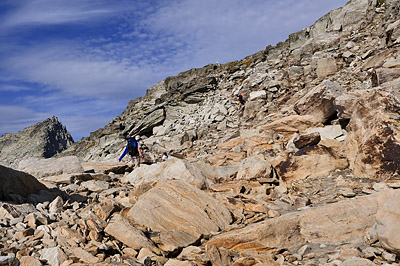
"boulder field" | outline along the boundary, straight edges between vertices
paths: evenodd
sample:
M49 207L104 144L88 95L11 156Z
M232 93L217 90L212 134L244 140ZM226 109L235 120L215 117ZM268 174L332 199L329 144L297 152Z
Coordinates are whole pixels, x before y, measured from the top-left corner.
M351 0L343 7L332 11L304 30L291 34L287 40L237 61L224 64L211 64L201 68L189 70L159 82L148 90L145 96L131 101L123 112L104 127L73 144L63 130L62 147L50 155L42 153L42 145L31 147L24 146L26 135L43 132L30 127L19 137L8 135L1 138L0 192L0 265L49 265L53 266L108 265L259 265L285 266L300 265L343 266L352 265L399 265L400 247L400 121L400 0ZM126 156L122 162L117 161L126 144L124 138L140 134L145 158L136 169ZM244 96L245 104L240 106L234 96L239 92ZM161 154L168 152L170 157L161 163Z

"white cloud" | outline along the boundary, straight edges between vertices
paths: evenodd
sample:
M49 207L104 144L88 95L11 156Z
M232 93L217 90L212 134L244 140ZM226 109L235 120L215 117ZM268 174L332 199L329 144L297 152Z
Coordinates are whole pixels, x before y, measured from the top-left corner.
M33 89L27 86L13 85L8 84L2 85L0 83L0 91L4 91L17 92L28 91Z
M24 80L34 83L39 83L51 90L59 90L63 92L68 96L74 96L88 98L100 98L125 99L128 97L138 97L144 95L144 89L149 87L154 84L154 77L157 78L157 74L152 72L149 66L141 67L107 58L103 54L103 58L81 54L75 55L75 50L68 47L57 45L49 45L41 46L37 48L28 48L3 62L12 73Z
M4 105L0 105L0 134L20 131L24 128L30 126L51 116L51 114L38 112L30 108L22 106Z
M38 24L41 25L45 25L69 23L76 23L104 17L104 16L108 16L118 11L116 8L111 5L104 5L104 1L82 0L71 0L67 1L63 0L28 0L19 2L14 11L5 17L2 28L7 28L21 26L27 26L31 27Z

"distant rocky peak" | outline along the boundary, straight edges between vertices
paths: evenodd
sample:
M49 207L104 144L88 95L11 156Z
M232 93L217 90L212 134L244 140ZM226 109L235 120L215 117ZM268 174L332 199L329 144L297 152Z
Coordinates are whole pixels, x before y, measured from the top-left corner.
M11 134L6 134L0 137L0 164L7 166L15 167L23 159L32 157L45 158L51 157L69 147L74 141L71 135L67 130L65 126L60 122L56 116L49 117L42 122L37 123L19 132Z

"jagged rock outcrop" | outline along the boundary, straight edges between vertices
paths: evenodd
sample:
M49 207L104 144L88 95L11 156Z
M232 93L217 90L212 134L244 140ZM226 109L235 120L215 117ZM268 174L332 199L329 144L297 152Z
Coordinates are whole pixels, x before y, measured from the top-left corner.
M0 137L0 163L6 166L13 167L17 167L19 162L24 159L35 157L38 158L49 158L61 152L71 145L74 142L72 137L65 127L59 122L57 117L54 116L27 128L17 133L11 134L6 134Z

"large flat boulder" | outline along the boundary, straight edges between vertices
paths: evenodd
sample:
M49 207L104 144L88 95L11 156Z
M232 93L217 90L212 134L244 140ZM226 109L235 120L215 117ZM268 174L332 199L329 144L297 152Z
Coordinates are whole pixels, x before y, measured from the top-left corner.
M207 244L212 244L218 247L223 247L239 251L271 251L285 249L296 249L307 243L310 244L318 244L329 243L333 245L337 245L347 243L364 243L363 237L366 230L375 223L375 215L377 211L378 205L376 196L368 196L352 200L347 200L332 204L307 209L297 212L291 213L250 225L244 228L223 233L212 238Z
M340 140L338 141L344 140L347 134L347 132L346 131L342 129L340 125L327 125L329 126L308 129L306 132L311 134L314 133L318 133L320 137L321 140Z
M339 96L344 92L342 88L339 83L326 80L319 85L312 89L307 93L295 104L294 108L297 113L301 115L311 115L318 121L323 123L327 121L337 114L334 105L334 99Z
M280 178L287 182L297 179L314 178L322 177L337 169L344 169L348 167L347 159L339 155L330 147L322 145L314 145L305 147L292 154L289 154L286 158L275 165L277 171Z
M44 159L34 158L23 160L19 163L18 169L25 172L29 173L39 178L40 177L54 176L64 174L78 173L82 173L84 170L79 160L76 156L68 156L66 157L58 158L54 158Z
M315 127L320 125L320 121L317 121L313 115L292 115L278 119L273 122L264 125L260 127L260 133L271 131L287 136L290 136L297 132L302 132L311 127Z
M228 209L221 203L196 187L192 186L181 180L171 180L157 183L153 188L143 194L127 214L127 218L134 224L138 224L149 228L155 232L171 231L182 232L195 236L217 232L223 229L232 222L232 218Z
M109 235L128 246L128 247L132 248L136 250L140 250L142 248L147 248L154 251L158 251L154 244L147 238L143 232L131 225L129 221L118 214L115 214L109 222L107 226L104 231Z
M323 58L318 61L317 72L318 77L321 78L325 77L329 75L335 74L338 71L337 66L335 58Z
M271 164L266 160L265 160L263 155L254 155L256 156L252 156L248 157L242 161L239 167L239 170L237 174L237 179L242 180L256 180L260 178L269 178L273 176L273 170Z
M48 188L37 180L35 177L29 174L19 171L0 165L0 200L12 200L14 199L12 195L15 194L25 198L32 194L38 193L41 190L48 190Z
M139 186L140 184L148 182L152 182L162 180L170 180L174 179L183 180L186 182L199 188L204 188L208 186L208 181L206 177L202 172L200 168L200 165L192 163L185 159L181 160L176 158L170 157L167 161L160 163L149 165L143 165L140 167L136 168L125 178L125 182L128 182L135 186Z
M383 63L384 65L385 60L389 54L391 52L387 50L385 50L372 56L366 60L362 67L362 68L364 71L369 69L372 68L377 68L382 67Z
M400 77L400 69L398 68L379 68L373 72L372 79L372 86L375 87L394 80Z
M129 128L125 131L125 134L131 136L137 135L137 134L141 135L147 133L152 132L153 128L159 125L164 121L165 117L165 110L162 108L158 108L160 109L155 109L154 111L147 113L145 117L141 120L138 121L138 123L134 124Z

